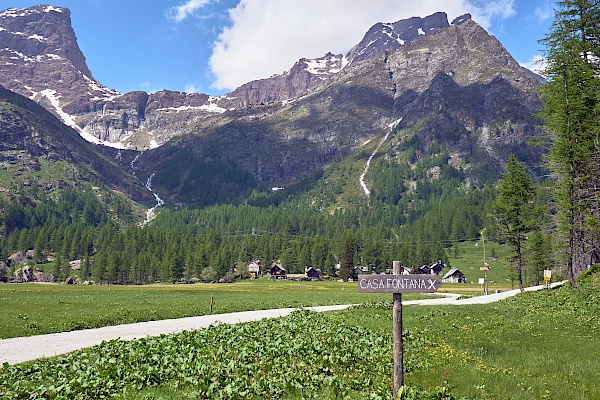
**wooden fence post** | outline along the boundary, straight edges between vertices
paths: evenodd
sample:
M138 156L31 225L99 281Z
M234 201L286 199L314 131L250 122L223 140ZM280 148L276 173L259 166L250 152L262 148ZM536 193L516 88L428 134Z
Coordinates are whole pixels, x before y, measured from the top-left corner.
M393 293L393 348L394 353L393 357L394 365L394 398L396 395L400 387L404 385L403 360L403 349L402 326L402 293ZM393 275L401 275L401 265L400 261L393 261Z

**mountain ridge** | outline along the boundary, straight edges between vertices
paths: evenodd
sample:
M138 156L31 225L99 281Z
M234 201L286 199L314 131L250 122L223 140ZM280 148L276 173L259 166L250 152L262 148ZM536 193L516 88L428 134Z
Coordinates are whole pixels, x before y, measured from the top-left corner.
M247 182L235 181L226 192L228 198L235 198L253 188L263 190L269 187L287 187L311 176L333 161L340 160L360 150L364 143L388 133L390 124L400 120L397 129L409 132L416 158L426 155L432 140L441 142L468 172L470 181L484 182L499 173L509 152L521 150L521 157L535 164L544 150L523 147L538 131L532 116L541 104L536 90L542 83L540 78L520 66L499 42L465 14L449 24L445 12L423 18L416 17L389 24L375 24L346 56L330 54L315 60L301 59L288 71L270 78L250 82L223 96L165 91L149 94L141 91L122 94L110 91L69 64L55 76L37 65L36 54L25 54L16 61L47 75L34 79L40 86L34 87L13 78L15 73L7 62L0 65L5 80L61 117L87 139L99 143L137 151L124 152L103 147L103 152L113 158L119 155L122 167L129 170L134 157L136 174L143 180L153 175L153 184L169 204L195 204L202 196L202 180L210 181L216 192L223 177L244 176ZM31 11L29 18L48 10L39 21L37 35L45 39L54 28L44 17L55 17L64 24L71 20L53 7ZM70 94L50 85L54 76L78 78L71 82L76 90ZM0 12L0 35L24 36L6 29L6 19L17 12ZM490 164L483 173L472 166ZM65 57L48 61L65 62Z

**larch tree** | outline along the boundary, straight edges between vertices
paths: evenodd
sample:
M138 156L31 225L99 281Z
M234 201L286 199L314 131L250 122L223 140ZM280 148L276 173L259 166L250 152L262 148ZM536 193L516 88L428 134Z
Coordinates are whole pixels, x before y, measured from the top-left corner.
M535 217L535 209L532 201L535 195L532 180L527 173L524 165L512 154L507 161L506 170L498 184L498 195L493 204L493 210L496 228L500 237L506 240L516 253L517 267L516 271L520 289L524 292L523 279L523 260L522 249L526 234L534 228L536 222Z
M340 263L339 276L342 280L347 281L352 275L354 268L354 251L351 244L350 239L345 239L342 252L340 259Z
M548 157L549 165L555 185L554 196L558 212L557 225L564 238L568 279L572 285L576 286L575 277L588 265L600 262L600 254L598 229L600 214L598 191L600 187L600 149L598 116L600 101L600 46L600 2L587 0L565 0L559 2L549 34L540 42L546 46L545 54L546 66L543 72L549 83L541 90L544 106L541 115L545 123L551 145Z

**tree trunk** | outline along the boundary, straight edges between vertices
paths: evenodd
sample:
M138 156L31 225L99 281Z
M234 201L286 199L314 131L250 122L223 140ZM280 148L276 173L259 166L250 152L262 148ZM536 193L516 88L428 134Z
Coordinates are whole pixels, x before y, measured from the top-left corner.
M519 233L517 236L517 247L516 245L517 253L517 268L519 287L521 292L524 292L524 289L522 277L522 264L521 243L521 236Z

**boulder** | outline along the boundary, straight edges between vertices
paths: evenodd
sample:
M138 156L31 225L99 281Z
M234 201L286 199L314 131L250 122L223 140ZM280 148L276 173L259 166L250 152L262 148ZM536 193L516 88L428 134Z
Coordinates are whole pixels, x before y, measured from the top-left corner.
M33 260L33 250L28 250L25 252L20 252L12 254L8 259L10 265L15 265L22 264L29 260Z
M32 267L28 265L21 268L17 269L13 275L13 277L9 279L9 282L16 283L41 282L55 282L55 279L53 275L38 271L34 271Z
M35 281L34 276L34 272L32 267L28 265L21 267L14 272L13 278L10 280L13 282L20 283L33 282Z
M34 272L34 281L37 282L55 283L55 278L53 275L42 272Z

